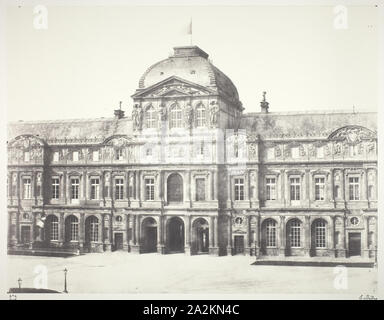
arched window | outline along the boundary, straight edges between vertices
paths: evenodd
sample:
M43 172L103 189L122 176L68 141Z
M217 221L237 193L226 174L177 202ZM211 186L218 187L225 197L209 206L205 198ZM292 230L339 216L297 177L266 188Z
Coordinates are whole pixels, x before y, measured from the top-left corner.
M69 234L68 232L69 239L67 240L72 241L78 241L79 227L79 225L78 218L72 215L73 216L68 217L68 221L67 226L69 229Z
M170 128L181 128L182 126L182 110L180 106L176 104L172 108L171 106L170 119Z
M289 243L291 248L296 248L301 246L301 222L297 219L293 219L295 220L291 220L289 226L289 235L290 243Z
M97 217L93 216L87 218L86 223L87 242L97 242L99 239L99 221Z
M173 173L168 177L167 184L167 196L168 202L182 202L183 200L183 180L181 176L177 173Z
M157 121L156 112L152 106L151 106L146 110L145 115L146 127L149 128L156 128L157 126Z
M323 220L317 220L315 223L315 247L318 248L325 248L326 246L326 222Z
M204 127L206 123L206 113L205 108L203 104L199 104L196 109L196 127Z
M266 237L266 247L276 247L276 223L274 220L270 219L268 220L267 220L265 225Z

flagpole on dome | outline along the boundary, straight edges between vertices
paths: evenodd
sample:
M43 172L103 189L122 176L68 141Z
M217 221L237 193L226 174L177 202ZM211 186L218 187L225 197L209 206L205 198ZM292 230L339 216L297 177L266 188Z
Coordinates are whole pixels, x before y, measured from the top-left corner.
M193 41L192 36L192 16L190 19L189 30L189 32L188 32L190 36L190 44L192 47L192 42L193 44L192 39Z

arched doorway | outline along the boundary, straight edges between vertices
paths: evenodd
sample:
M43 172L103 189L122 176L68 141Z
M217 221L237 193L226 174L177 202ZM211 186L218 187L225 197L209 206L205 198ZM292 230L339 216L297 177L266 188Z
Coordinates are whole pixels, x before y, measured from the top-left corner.
M59 239L59 222L58 218L54 215L48 215L44 223L44 228L45 230L44 235L44 239L48 244L52 241L60 240Z
M323 219L318 219L314 220L311 226L311 248L310 252L311 256L322 255L321 251L326 249L327 247L327 222Z
M142 252L144 253L157 252L157 224L155 219L151 217L150 217L143 219L142 226L142 236L143 234L142 243Z
M262 224L261 243L261 250L263 255L277 255L277 222L273 219L271 218L267 218Z
M167 228L167 242L168 252L173 253L180 252L184 252L184 224L183 220L178 217L173 217L168 221Z
M90 216L86 218L85 223L85 241L88 246L92 243L99 242L99 219L94 216Z
M296 218L289 220L287 224L286 243L286 255L297 255L297 254L302 246L303 242L303 233L302 224L300 220Z
M193 238L192 247L193 253L199 254L208 253L209 249L209 226L208 222L204 219L202 218L198 218L200 219L195 220L193 224Z
M173 173L168 177L167 182L167 199L168 203L178 203L183 201L183 180L179 173Z
M69 215L65 220L65 240L66 242L77 241L79 240L79 222L77 217L73 215Z

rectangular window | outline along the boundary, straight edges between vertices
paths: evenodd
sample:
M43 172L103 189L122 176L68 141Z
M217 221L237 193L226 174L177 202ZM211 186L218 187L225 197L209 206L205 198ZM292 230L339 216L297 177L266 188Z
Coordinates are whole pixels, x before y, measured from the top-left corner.
M31 179L29 178L25 178L27 179L23 179L23 193L24 199L30 199L32 198L31 183Z
M291 150L292 158L299 158L299 147L293 147Z
M24 160L25 162L29 162L30 160L30 154L27 150L25 153L24 151Z
M359 191L359 178L357 177L350 177L349 180L349 200L359 200L360 196Z
M51 221L50 240L57 241L58 239L58 222L57 218Z
M325 248L326 246L326 227L325 223L321 221L322 222L318 222L315 227L315 242L316 248Z
M203 178L197 178L196 181L196 201L205 201L205 179Z
M74 151L73 154L73 161L75 162L79 161L79 152L78 151Z
M71 179L71 199L79 199L79 180L78 178L75 178Z
M236 178L235 180L234 178L235 188L235 201L242 200L244 200L244 179L240 178Z
M320 201L325 199L325 178L315 178L315 200L319 200Z
M145 179L145 187L146 191L145 194L146 200L154 200L154 190L155 188L154 183L154 179L152 178L147 178L149 179Z
M120 148L116 150L116 160L123 160L124 158L124 153L122 148Z
M90 196L92 200L96 200L99 199L99 192L100 182L99 178L92 178L91 181L91 194Z
M290 230L290 244L292 248L297 248L301 246L301 227L300 223L295 222L291 225Z
M276 178L266 178L266 200L276 200Z
M93 151L92 156L92 160L95 161L99 161L99 151L97 150L95 151Z
M52 181L52 199L59 199L59 193L60 189L59 178L53 178Z
M56 150L53 154L53 160L54 162L58 162L59 160L59 152L57 151Z
M120 178L116 179L115 180L115 199L118 200L122 200L124 197L124 180Z
M290 200L292 201L296 201L300 200L300 178L290 178Z

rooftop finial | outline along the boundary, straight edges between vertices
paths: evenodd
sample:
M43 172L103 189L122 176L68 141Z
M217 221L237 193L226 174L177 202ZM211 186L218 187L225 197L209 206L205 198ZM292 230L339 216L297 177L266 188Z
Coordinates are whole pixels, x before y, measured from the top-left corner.
M122 101L119 101L119 109L114 110L114 114L116 119L120 119L124 117L124 111L122 109Z
M264 113L268 113L269 105L269 104L266 100L266 91L263 91L263 99L261 103L260 102L261 106L261 112Z

